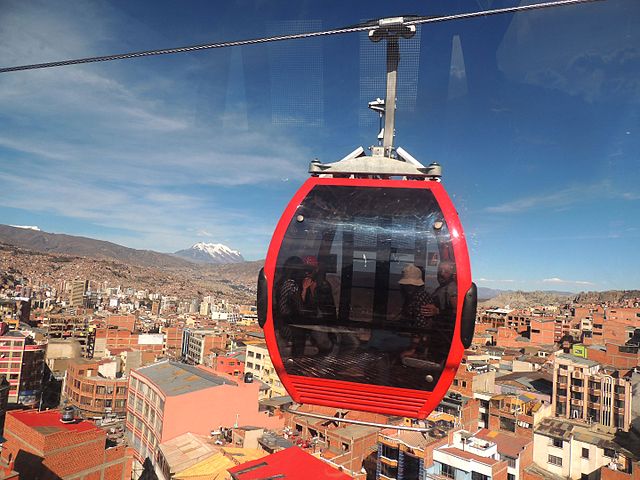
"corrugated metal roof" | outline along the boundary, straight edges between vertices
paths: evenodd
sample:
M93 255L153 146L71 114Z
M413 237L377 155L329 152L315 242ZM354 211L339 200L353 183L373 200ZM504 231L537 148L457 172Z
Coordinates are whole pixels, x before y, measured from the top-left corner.
M221 452L217 453L198 463L178 473L172 477L178 480L220 480L230 478L227 470L238 465L265 457L267 453L257 449L223 447Z
M237 384L229 379L219 376L213 374L196 367L175 362L165 361L137 369L136 372L152 381L166 396L176 396L222 385L228 385L237 386Z

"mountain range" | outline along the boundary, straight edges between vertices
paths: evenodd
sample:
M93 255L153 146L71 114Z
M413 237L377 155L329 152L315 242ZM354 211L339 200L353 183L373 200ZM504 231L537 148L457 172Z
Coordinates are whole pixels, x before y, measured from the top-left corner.
M177 251L173 255L198 263L220 264L239 263L246 261L239 251L230 248L222 244L200 242L193 245L191 248Z
M220 244L211 244L197 243L190 249L180 251L173 254L157 252L150 250L140 250L127 247L110 242L85 237L45 232L35 227L16 227L5 225L0 225L0 242L30 250L45 253L65 254L95 258L110 259L141 266L164 268L184 267L192 263L205 263L218 264L243 262L244 259L239 252ZM189 256L188 251L199 252L204 256L198 257L196 252Z
M172 254L128 248L111 242L76 236L43 232L33 227L28 228L0 225L0 268L8 271L19 263L19 270L29 276L48 271L52 277L71 278L79 273L65 270L76 263L85 265L85 270L95 276L100 272L105 275L104 280L115 280L133 285L166 286L167 291L174 289L195 292L217 291L232 295L242 301L251 302L255 293L255 282L263 261L246 262L239 252L220 244L197 243L190 248ZM479 287L478 292L479 301L486 307L509 305L512 309L544 304L590 303L615 302L624 299L640 297L640 291L583 292L579 294L554 291L534 292L508 291ZM135 266L145 268L136 270Z

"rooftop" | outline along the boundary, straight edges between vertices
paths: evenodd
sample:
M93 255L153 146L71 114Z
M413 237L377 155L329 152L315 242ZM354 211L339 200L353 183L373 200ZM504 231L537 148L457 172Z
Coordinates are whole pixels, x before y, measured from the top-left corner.
M191 433L185 433L160 445L160 449L172 473L180 472L189 467L205 459L219 451L217 447L208 442L208 438L204 436Z
M239 448L231 447L221 447L219 451L210 456L179 472L173 477L177 480L226 480L229 478L227 470L242 463L264 457L266 453L256 449Z
M39 412L36 410L23 410L21 411L11 411L6 413L41 434L46 435L54 434L67 431L68 432L80 433L93 430L98 431L102 431L93 422L83 420L72 423L61 423L61 412L57 410L48 410Z
M572 355L563 353L556 354L556 359L571 361L571 362L591 367L600 365L600 363L592 360L589 360L585 358Z
M437 450L446 453L465 460L475 461L476 462L491 466L497 463L499 461L489 457L483 457L479 455L453 447L448 447Z
M166 396L177 396L205 389L223 385L237 386L238 384L230 379L222 376L216 375L196 367L171 361L164 361L135 370L136 373L145 377L152 381Z
M269 478L279 478L285 480L328 479L341 480L347 480L351 477L339 471L323 461L305 452L297 447L291 447L260 459L244 463L228 470L234 480L255 480Z
M527 445L528 445L533 441L530 439L502 432L494 431L486 429L483 429L475 434L475 437L491 442L496 443L499 454L508 456L512 458L517 458Z

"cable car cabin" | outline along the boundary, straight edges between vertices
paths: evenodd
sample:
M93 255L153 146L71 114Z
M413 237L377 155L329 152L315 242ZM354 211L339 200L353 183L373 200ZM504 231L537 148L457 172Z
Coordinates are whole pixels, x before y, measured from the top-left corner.
M459 365L464 348L470 346L475 319L475 287L472 283L466 242L456 211L442 185L437 181L336 178L311 177L298 191L284 212L272 239L264 268L259 277L258 311L273 364L284 386L296 402L314 404L418 418L425 418L441 400L451 383Z

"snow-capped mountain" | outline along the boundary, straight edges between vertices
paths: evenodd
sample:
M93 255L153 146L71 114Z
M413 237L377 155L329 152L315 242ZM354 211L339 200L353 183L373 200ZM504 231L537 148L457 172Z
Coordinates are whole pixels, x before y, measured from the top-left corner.
M190 248L175 252L176 256L199 263L224 264L245 262L245 260L239 251L230 248L222 244L198 242Z

